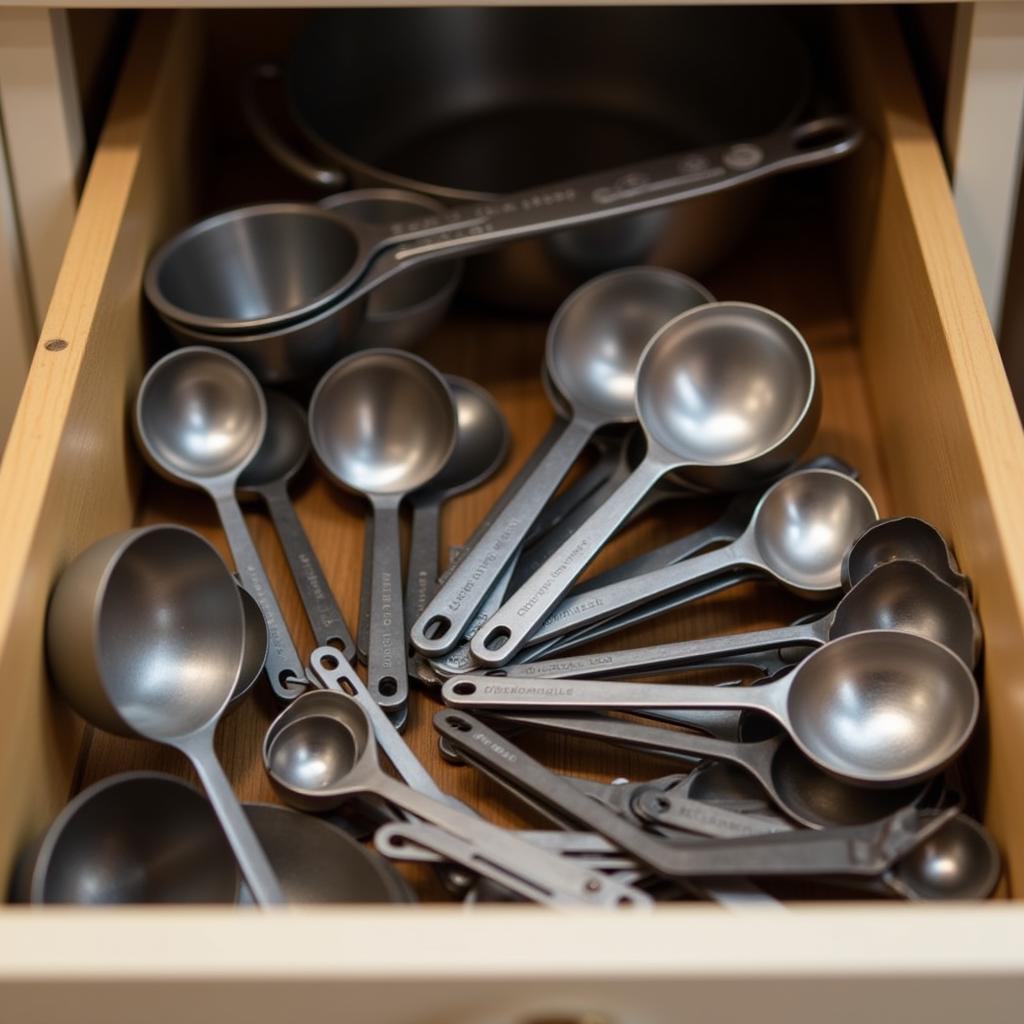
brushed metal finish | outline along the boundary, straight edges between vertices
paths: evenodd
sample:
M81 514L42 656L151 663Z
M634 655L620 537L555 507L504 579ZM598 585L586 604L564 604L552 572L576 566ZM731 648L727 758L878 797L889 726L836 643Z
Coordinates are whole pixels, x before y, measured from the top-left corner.
M815 430L821 413L818 379L810 349L796 328L777 314L758 306L733 302L702 305L669 321L647 344L636 374L636 409L649 446L643 461L617 491L514 593L470 642L471 653L480 664L496 667L512 659L546 619L559 600L641 500L667 474L674 471L698 486L730 491L785 472L802 453ZM421 639L414 634L413 643L419 648Z
M244 650L237 681L228 706L228 710L236 706L252 689L263 674L265 667L269 640L265 620L257 602L238 581L237 590L243 606L244 632Z
M49 826L31 866L25 897L35 904L77 904L234 903L239 887L239 874L233 855L209 803L193 786L181 779L158 772L130 772L105 778L75 796Z

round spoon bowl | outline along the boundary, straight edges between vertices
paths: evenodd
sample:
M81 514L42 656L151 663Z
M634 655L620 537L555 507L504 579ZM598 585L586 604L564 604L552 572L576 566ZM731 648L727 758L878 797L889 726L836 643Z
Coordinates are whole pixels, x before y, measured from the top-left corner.
M787 476L771 487L756 511L755 542L767 568L775 575L807 596L821 595L838 589L841 585L841 570L844 554L864 529L877 520L877 511L872 500L863 487L846 475L828 470L810 470Z
M306 203L273 203L244 207L218 214L190 226L166 243L152 258L145 274L145 295L163 318L197 330L227 334L269 330L307 317L342 295L348 286L359 252L359 242L345 222L328 211Z
M157 772L132 772L106 778L78 794L56 817L42 841L30 871L28 898L36 904L73 904L234 903L240 880L235 860L210 805L199 792L183 780Z
M464 378L449 374L445 376L454 400L457 420L457 431L455 445L449 459L427 487L432 492L439 492L449 497L471 490L493 475L507 456L510 440L507 422L501 410L488 392L477 384Z
M237 490L243 494L250 493L249 488L262 486L269 483L289 480L301 469L309 454L309 434L303 409L297 402L282 393L268 390L264 393L267 415L267 422L263 441L252 460L245 466L237 481Z
M185 736L210 721L226 705L239 678L245 642L243 605L236 582L215 549L203 537L183 527L164 525L137 529L105 538L84 551L64 570L51 597L47 626L47 650L55 682L67 700L89 721L115 733L158 739Z
M817 425L819 405L817 376L810 351L798 331L783 318L763 308L743 303L712 303L687 312L665 325L647 346L637 372L636 397L643 425L651 441L685 464L682 475L700 485L721 488L748 486L753 478L780 473L801 453Z
M975 680L966 665L949 650L924 638L896 632L870 631L839 638L813 652L794 673L786 701L793 739L815 762L836 774L873 786L909 785L936 774L958 753L974 728L980 704Z
M547 332L546 367L555 390L578 411L586 411L602 422L630 422L636 419L635 388L636 372L640 357L651 338L667 323L683 312L714 301L713 296L696 281L670 270L651 267L630 267L600 275L576 289L557 311Z
M136 427L141 445L157 468L177 482L195 484L237 472L253 458L263 442L267 420L266 405L260 386L249 370L232 357L213 349L192 346L169 353L150 368L139 391L136 404Z
M1000 854L991 835L980 824L960 813L894 866L893 877L898 887L913 898L925 900L982 900L990 896L999 880L1001 869Z
M288 904L332 903L415 903L415 896L400 874L383 858L328 822L279 805L247 804L244 809L280 881ZM241 904L250 904L253 898L243 883L239 898Z
M457 424L452 395L441 377L424 361L406 352L381 350L356 354L340 361L319 381L309 405L310 436L318 459L338 483L360 494L401 495L426 484L444 467L456 442Z

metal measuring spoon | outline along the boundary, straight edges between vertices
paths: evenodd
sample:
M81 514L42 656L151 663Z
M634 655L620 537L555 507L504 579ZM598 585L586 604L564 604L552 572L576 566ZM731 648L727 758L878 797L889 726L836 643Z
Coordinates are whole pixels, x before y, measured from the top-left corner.
M793 820L809 829L876 822L918 799L923 791L923 785L896 788L870 788L845 782L816 766L805 757L785 734L754 742L730 742L683 732L598 716L569 714L545 716L529 715L501 716L495 724L499 726L503 720L561 734L596 739L648 752L709 758L727 762L740 768L756 781L775 805ZM699 791L678 794L684 799L700 799Z
M342 694L333 694L328 712L296 718L281 716L268 728L263 747L264 766L284 801L300 809L316 811L332 808L355 795L372 795L472 843L486 848L492 863L521 877L520 891L527 889L531 898L554 903L611 905L647 903L640 893L522 842L506 831L409 788L380 770L373 731L361 705Z
M208 801L187 781L160 772L138 771L106 777L75 796L58 814L42 839L15 874L14 899L39 904L75 904L106 905L170 903L235 903L240 880L234 857Z
M537 517L595 433L612 425L632 423L636 418L634 380L640 356L651 337L677 314L712 300L710 294L692 280L669 270L647 266L626 268L601 275L578 287L559 307L546 334L545 367L554 389L572 414L560 438L488 531L467 551L449 579L440 588L411 629L412 646L429 658L445 654L459 643L487 595L521 547Z
M980 649L980 626L963 593L945 584L921 564L901 561L882 564L860 580L842 599L833 611L800 625L665 644L589 656L533 662L521 667L506 666L506 673L532 677L545 676L552 678L629 676L637 673L665 671L762 650L769 651L794 646L818 647L834 638L871 629L897 630L924 636L948 647L969 666L975 666Z
M785 471L802 452L816 428L820 413L818 381L813 359L804 339L792 325L769 310L743 303L712 303L682 314L662 328L648 343L635 373L635 409L648 443L644 460L608 501L508 600L471 641L471 651L479 663L494 667L511 660L553 610L562 596L645 495L667 474L677 470L689 482L713 488L738 489Z
M876 877L941 826L955 811L925 818L917 809L903 809L875 824L842 827L821 831L804 831L734 839L667 840L644 831L591 798L538 763L510 741L466 713L448 710L435 714L434 727L464 754L505 776L520 789L551 807L555 812L598 832L657 872L670 878L697 877L847 874Z
M928 568L947 584L960 590L971 600L972 590L970 579L960 572L958 565L944 537L933 525L920 518L905 516L882 519L863 535L844 561L843 578L845 585L852 586L879 565L896 560L919 562Z
M458 429L454 450L442 470L428 485L412 494L409 500L412 513L405 604L406 622L413 623L419 616L434 593L439 572L440 514L442 504L453 497L478 487L498 470L507 457L510 440L507 423L498 405L487 391L472 381L449 374L446 378L455 401Z
M216 757L213 742L216 726L232 696L244 651L244 618L236 583L213 546L189 529L164 525L117 533L92 545L71 562L57 582L48 609L46 643L53 678L62 695L83 718L106 731L162 743L182 752L195 768L248 884L261 904L283 903L281 889Z
M269 639L266 666L271 686L278 697L290 701L306 688L303 666L287 630L284 617L234 494L239 477L263 445L267 420L266 403L259 383L248 368L227 353L201 347L176 349L155 363L142 379L135 405L136 438L148 460L161 474L178 483L202 489L213 499L239 575L263 612Z
M445 465L456 443L457 421L453 396L442 376L423 359L403 351L382 349L359 352L340 361L325 374L313 391L308 414L311 441L318 459L334 482L367 498L374 514L372 548L363 553L371 558L374 572L371 590L372 612L367 684L376 701L392 713L400 714L409 697L406 664L407 643L402 602L402 570L399 511L403 498L435 478Z
M355 644L315 552L288 494L289 484L305 463L309 453L309 435L304 411L294 400L281 393L268 390L264 392L267 408L267 428L263 443L238 478L235 489L244 495L258 495L266 505L300 597L317 646L337 646L348 659L354 657Z
M765 491L742 534L734 541L712 551L563 601L533 634L532 639L538 642L624 611L670 592L737 569L751 569L772 578L800 596L820 599L840 589L842 559L852 543L877 519L877 510L868 492L858 483L845 475L828 470L805 470L784 476Z
M972 672L954 653L930 640L906 633L875 630L852 634L826 643L783 677L759 686L726 687L568 680L563 681L467 676L452 678L442 687L442 696L450 706L490 710L576 710L656 708L735 708L762 711L783 726L801 751L824 770L863 784L882 786L908 785L939 772L965 745L977 720L980 700Z
M258 604L252 596L239 582L238 591L243 607L244 625L244 652L237 679L227 710L229 711L238 705L252 689L264 671L268 646L268 635L265 620Z

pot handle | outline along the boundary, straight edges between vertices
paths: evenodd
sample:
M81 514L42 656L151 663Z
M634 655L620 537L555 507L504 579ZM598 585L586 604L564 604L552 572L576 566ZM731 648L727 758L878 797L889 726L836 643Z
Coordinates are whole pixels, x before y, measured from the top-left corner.
M272 125L261 96L262 87L265 83L280 82L282 75L280 66L273 63L263 63L250 68L243 80L240 90L240 100L244 118L251 132L267 152L283 166L304 180L316 186L339 190L349 187L348 176L340 169L320 165L305 157L289 144L285 139Z

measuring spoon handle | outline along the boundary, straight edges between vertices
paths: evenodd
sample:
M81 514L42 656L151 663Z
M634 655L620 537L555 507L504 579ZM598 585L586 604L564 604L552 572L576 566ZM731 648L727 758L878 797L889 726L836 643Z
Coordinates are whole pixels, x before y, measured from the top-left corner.
M457 207L442 215L388 226L378 241L378 246L393 246L377 256L357 290L361 291L393 275L398 269L438 258L451 258L495 246L508 240L575 227L656 208L789 171L834 161L855 149L863 136L860 127L849 118L833 115L749 140L707 147L563 181L480 204Z
M473 547L465 553L413 626L410 635L413 646L428 658L445 654L458 644L474 615L501 573L519 549L532 524L582 451L596 427L587 420L574 419L566 427L562 434L507 505Z
M303 667L290 636L281 610L234 493L233 486L230 490L216 492L212 495L238 573L246 589L258 603L266 622L268 637L266 669L272 688L278 697L285 700L292 700L306 689Z
M387 711L397 713L408 701L408 680L406 672L406 649L403 604L399 509L401 499L397 496L375 496L373 502L373 541L370 555L372 562L370 634L367 656L367 686L375 701Z
M405 614L407 622L414 622L426 607L437 586L440 540L439 534L441 505L439 498L431 496L426 498L412 500L412 509L405 591Z
M593 515L517 590L471 641L471 652L479 664L495 667L510 661L542 624L561 596L599 552L602 547L618 530L634 508L664 474L664 466L654 459L646 458Z
M355 658L355 643L336 601L329 583L284 484L262 489L262 494L278 536L315 639L318 646L338 646L347 659Z

